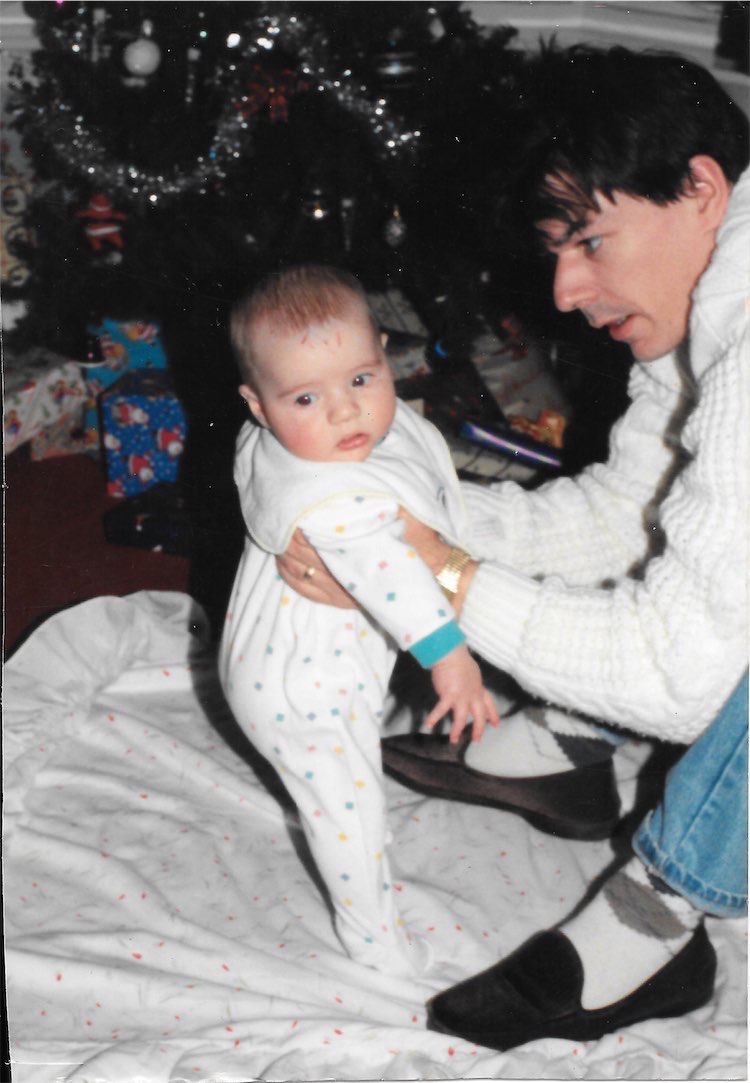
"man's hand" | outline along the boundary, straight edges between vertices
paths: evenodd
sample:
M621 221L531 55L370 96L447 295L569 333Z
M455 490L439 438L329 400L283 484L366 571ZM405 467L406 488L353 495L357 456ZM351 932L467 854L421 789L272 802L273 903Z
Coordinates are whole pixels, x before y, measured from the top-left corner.
M406 524L404 538L417 552L419 556L436 576L442 569L451 551L451 546L443 540L437 532L424 524L401 507L399 511L399 517ZM450 600L456 615L460 616L465 598L478 565L476 561L470 560L461 575L456 594L451 596Z
M314 548L309 544L301 530L297 528L285 553L276 557L277 570L289 587L310 601L346 609L357 608L357 603L353 598L330 573Z
M495 728L501 723L493 698L483 686L480 669L464 644L449 653L432 667L431 672L433 686L438 697L438 703L425 720L426 727L431 729L452 709L453 717L449 740L455 745L468 722L472 721L472 740L478 741L481 737L487 722Z
M427 526L417 519L402 507L399 507L399 518L405 523L404 540L416 550L419 556L435 575L441 570L450 552L450 545L445 542L433 528Z

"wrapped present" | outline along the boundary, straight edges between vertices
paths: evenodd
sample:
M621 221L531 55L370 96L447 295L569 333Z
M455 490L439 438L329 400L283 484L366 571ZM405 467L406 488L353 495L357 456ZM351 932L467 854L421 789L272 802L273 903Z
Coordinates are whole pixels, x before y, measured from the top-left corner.
M139 320L121 321L105 318L100 325L88 329L98 342L101 360L82 363L88 394L83 424L87 446L98 448L100 440L97 400L99 395L110 387L127 372L145 370L163 370L167 368L167 360L161 342L159 325Z
M100 424L107 479L107 491L113 497L130 497L162 482L174 482L178 479L179 466L187 431L187 424L182 407L174 392L170 377L165 371L141 370L126 374L99 397Z
M547 444L558 449L562 449L564 442L564 434L567 423L567 419L559 412L551 410L542 410L535 421L522 415L509 415L508 420L511 427L520 432L526 433L538 442Z
M103 528L106 539L110 543L164 552L174 555L189 556L191 551L192 528L186 499L178 483L162 482L142 493L125 500L106 512L103 517Z
M82 402L68 412L63 414L48 427L33 435L30 441L30 458L35 461L81 453L88 450L83 429L84 406Z
M82 407L86 397L86 388L79 365L70 359L43 348L35 348L15 356L10 350L4 357L4 449L6 455L22 444L60 424L64 429ZM80 426L80 412L76 420Z
M379 327L388 334L399 331L425 340L429 337L429 332L415 311L412 305L400 290L391 288L383 292L368 292L368 299L369 306Z

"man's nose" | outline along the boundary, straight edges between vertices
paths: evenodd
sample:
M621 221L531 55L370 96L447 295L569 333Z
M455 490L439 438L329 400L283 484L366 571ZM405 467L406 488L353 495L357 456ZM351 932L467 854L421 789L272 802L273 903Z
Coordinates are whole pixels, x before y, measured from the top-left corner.
M589 307L595 299L595 284L589 268L587 267L578 251L562 253L558 256L554 275L553 294L556 307L562 312L568 312Z

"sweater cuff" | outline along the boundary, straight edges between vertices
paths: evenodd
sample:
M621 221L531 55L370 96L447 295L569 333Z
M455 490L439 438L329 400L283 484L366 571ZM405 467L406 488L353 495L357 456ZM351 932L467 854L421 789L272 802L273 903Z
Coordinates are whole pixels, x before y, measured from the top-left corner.
M455 620L451 620L409 647L409 651L422 668L426 669L435 665L438 661L457 647L465 642L466 638Z
M528 619L541 591L541 583L491 563L482 561L473 577L462 606L460 622L471 648L496 667L513 672Z

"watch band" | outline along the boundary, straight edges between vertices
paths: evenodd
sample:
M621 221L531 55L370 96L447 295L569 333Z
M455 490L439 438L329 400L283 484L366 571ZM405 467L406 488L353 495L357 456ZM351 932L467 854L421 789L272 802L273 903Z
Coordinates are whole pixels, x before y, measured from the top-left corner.
M435 577L449 600L457 593L463 571L472 558L469 553L458 547L452 547L444 564Z

